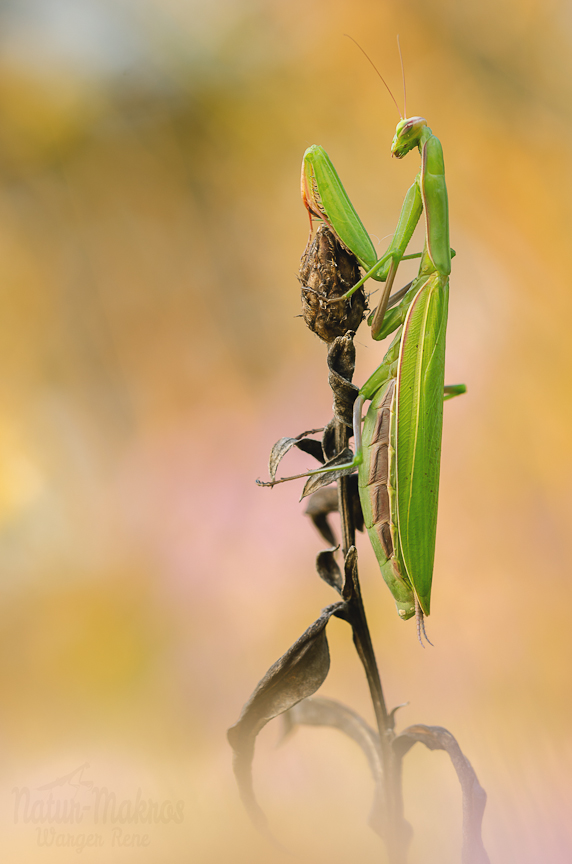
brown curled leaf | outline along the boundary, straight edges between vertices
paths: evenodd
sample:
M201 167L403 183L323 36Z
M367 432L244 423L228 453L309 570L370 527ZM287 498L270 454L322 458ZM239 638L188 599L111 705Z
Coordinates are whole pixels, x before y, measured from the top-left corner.
M278 467L282 459L294 446L303 451L313 456L320 462L323 463L324 459L322 448L320 441L307 437L308 435L322 430L311 430L293 438L289 437L284 437L280 439L273 445L269 459L269 472L271 480L275 480Z
M354 332L349 332L342 337L336 338L328 350L327 360L328 368L333 373L347 382L351 382L355 368L355 361L356 353L353 340Z
M338 337L332 344L329 350L327 359L329 371L328 380L334 396L334 414L337 419L349 427L353 426L353 405L359 390L351 381L355 366L355 350L352 333L348 333L343 337Z
M337 485L331 484L312 494L304 513L310 517L314 525L326 542L331 546L338 545L335 535L327 517L330 513L338 511L338 494ZM352 474L349 479L349 490L354 522L356 530L363 531L364 527L363 513L359 496L357 474Z
M416 742L422 742L429 750L443 750L448 753L461 785L463 801L463 829L462 864L490 864L490 860L483 844L481 833L483 816L487 797L477 778L476 774L469 761L462 752L454 736L445 728L437 726L427 726L419 724L407 728L393 740L393 747L398 757L402 758Z
M351 474L357 471L357 466L355 467L348 467L335 471L313 475L308 478L303 489L300 500L316 492L317 490L329 485L341 477ZM348 447L333 459L326 463L324 467L333 467L339 465L346 465L352 461L354 456L353 452Z
M346 601L351 601L360 596L360 588L357 567L357 550L355 546L351 546L347 553L344 562L344 578L343 582L342 595Z
M314 697L303 700L284 714L284 730L283 739L292 734L297 725L322 726L335 728L342 732L356 742L366 757L373 779L379 781L382 775L382 765L378 735L359 714L348 707L334 700L318 697Z
M263 833L269 835L266 819L255 798L252 779L252 763L257 735L270 720L288 710L305 698L311 695L321 686L329 671L330 660L325 628L332 615L343 612L346 603L338 602L323 609L320 616L267 672L243 708L239 720L228 731L228 739L234 752L233 768L243 803L254 825Z
M336 485L329 485L312 494L304 512L312 521L314 525L326 542L331 546L336 546L336 539L327 518L328 513L337 511L338 507L338 491Z
M283 740L293 732L297 725L322 726L335 728L352 739L360 747L366 758L375 784L374 799L368 819L369 826L379 835L383 837L384 813L382 775L382 762L378 734L366 722L363 718L354 711L337 701L318 697L305 699L287 712L284 716L284 729Z
M343 588L343 581L340 569L334 557L338 547L333 548L321 551L318 555L316 561L316 568L320 578L336 590L341 596Z
M327 461L335 457L337 451L336 444L336 429L337 427L335 418L333 418L323 430L322 443L322 450L326 461Z

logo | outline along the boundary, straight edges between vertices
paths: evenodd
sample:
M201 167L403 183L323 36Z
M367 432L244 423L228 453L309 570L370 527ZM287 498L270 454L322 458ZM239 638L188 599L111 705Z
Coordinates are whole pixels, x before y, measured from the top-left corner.
M86 773L90 763L85 762L71 771L33 789L25 786L12 789L14 809L14 825L31 827L38 847L73 847L78 853L88 847L116 846L142 847L151 845L153 830L156 826L179 825L184 821L184 804L183 800L157 799L146 795L140 786L128 797L105 785L97 785Z

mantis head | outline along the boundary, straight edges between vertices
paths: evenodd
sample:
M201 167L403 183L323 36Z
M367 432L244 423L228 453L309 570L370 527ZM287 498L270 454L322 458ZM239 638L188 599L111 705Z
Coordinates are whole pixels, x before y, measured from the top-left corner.
M398 123L391 147L392 154L399 158L404 157L410 150L419 145L423 131L427 126L427 121L423 118L418 116L403 119Z

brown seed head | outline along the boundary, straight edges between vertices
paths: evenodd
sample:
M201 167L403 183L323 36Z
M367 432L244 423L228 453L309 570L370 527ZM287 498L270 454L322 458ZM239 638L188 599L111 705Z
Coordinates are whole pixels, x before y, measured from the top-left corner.
M335 303L330 301L345 294L360 278L359 268L356 257L342 245L328 226L321 225L302 256L299 277L302 287L302 313L307 326L325 342L330 344L337 337L356 330L364 317L367 306L365 295L361 287L349 299Z

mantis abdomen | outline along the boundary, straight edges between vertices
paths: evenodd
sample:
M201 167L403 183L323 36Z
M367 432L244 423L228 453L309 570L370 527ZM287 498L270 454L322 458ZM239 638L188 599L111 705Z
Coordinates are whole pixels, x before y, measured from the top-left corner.
M400 617L406 619L415 615L415 605L413 592L400 561L396 508L396 484L395 445L396 414L395 409L396 379L392 378L379 389L372 400L364 422L363 437L363 459L358 470L358 485L366 529L380 566L383 577L395 600Z

